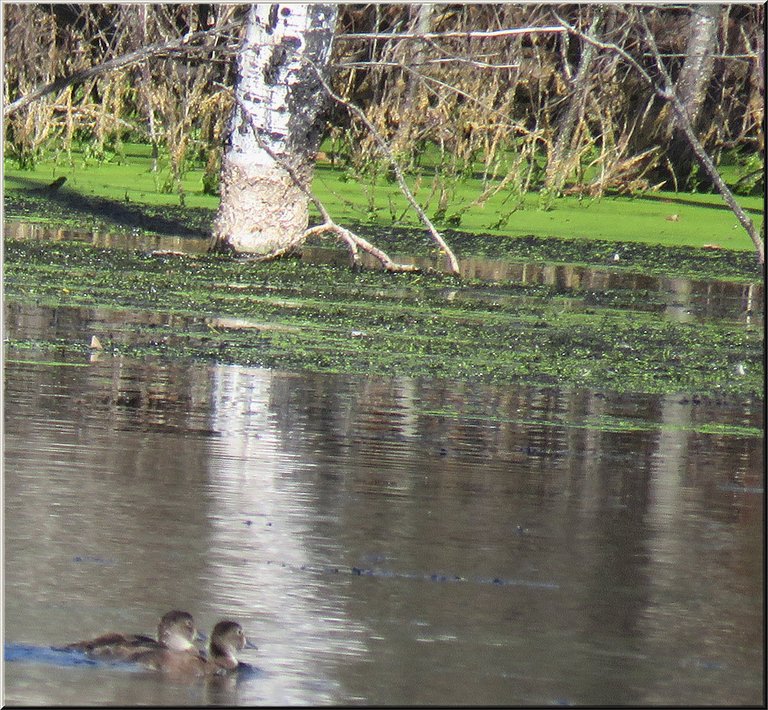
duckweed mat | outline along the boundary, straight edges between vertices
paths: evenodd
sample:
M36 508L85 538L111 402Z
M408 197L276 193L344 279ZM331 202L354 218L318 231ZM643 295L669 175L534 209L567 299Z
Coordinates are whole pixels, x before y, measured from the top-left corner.
M548 387L586 387L602 391L680 394L691 397L723 399L761 399L763 395L763 335L761 321L751 325L732 318L670 319L658 294L627 289L589 289L468 281L432 274L397 274L309 264L293 259L264 264L240 262L217 256L187 256L98 248L75 242L50 243L9 241L5 245L5 309L20 305L78 309L95 323L87 329L99 336L104 355L153 356L215 360L220 362L325 372L441 378ZM5 341L22 358L24 349L88 356L89 345L81 327L69 337ZM131 311L130 323L119 314Z

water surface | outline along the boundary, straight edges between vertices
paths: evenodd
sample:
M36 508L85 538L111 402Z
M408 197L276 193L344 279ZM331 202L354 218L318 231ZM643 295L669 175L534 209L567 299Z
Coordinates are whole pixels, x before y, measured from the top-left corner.
M180 684L121 668L59 664L42 653L4 663L5 699L8 704L750 704L763 700L763 496L762 403L705 404L679 396L627 396L581 390L499 388L466 383L319 375L210 364L7 350L5 373L5 647L43 649L111 630L151 633L160 615L173 607L189 610L206 632L220 618L238 619L259 649L242 653L259 671L237 682ZM31 338L39 328L66 328L65 322L30 316L6 321L10 338ZM732 434L712 434L711 424L742 426Z

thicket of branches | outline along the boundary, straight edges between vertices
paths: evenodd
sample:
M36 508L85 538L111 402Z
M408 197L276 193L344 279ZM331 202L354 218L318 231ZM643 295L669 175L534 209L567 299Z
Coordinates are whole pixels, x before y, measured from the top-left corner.
M530 190L539 190L545 200L568 191L598 195L609 189L635 193L656 187L690 187L701 178L695 164L676 153L665 102L651 91L626 55L653 77L659 72L638 28L638 13L643 13L673 81L679 77L687 56L692 6L498 5L345 5L334 47L334 90L362 109L406 169L428 173L437 218L458 224L462 215L449 212L456 177L479 172L486 180L478 204L500 189L519 199ZM124 141L145 141L169 164L161 186L170 191L180 189L180 178L192 162L205 166L204 188L216 190L222 145L231 108L232 61L239 39L238 19L244 6L212 5L5 5L5 105L40 85L133 51L205 29L217 30L199 42L164 52L118 70L99 74L30 103L6 117L5 152L24 166L32 166L44 151L56 150L65 160L74 145L82 146L95 160L120 153ZM747 189L760 179L764 147L761 55L764 13L761 5L724 6L718 16L715 56L698 127L699 138L713 157L741 155ZM367 127L337 105L327 113L331 158L361 176L387 175L387 161L381 159Z

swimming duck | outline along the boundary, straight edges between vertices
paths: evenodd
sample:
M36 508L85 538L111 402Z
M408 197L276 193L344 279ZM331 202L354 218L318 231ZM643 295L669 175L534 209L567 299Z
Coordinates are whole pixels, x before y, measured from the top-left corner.
M149 670L165 673L173 676L198 677L224 675L237 670L241 665L237 658L237 653L246 647L255 648L246 638L242 628L237 622L224 620L217 623L212 631L209 644L208 656L191 648L180 651L162 647L141 651L126 659L138 664Z
M183 611L174 610L167 613L161 618L157 628L157 640L144 635L129 635L118 633L108 633L91 640L76 642L63 647L66 650L75 650L85 652L89 657L101 660L124 661L140 653L163 650L167 650L175 652L196 651L194 644L197 634L192 615Z

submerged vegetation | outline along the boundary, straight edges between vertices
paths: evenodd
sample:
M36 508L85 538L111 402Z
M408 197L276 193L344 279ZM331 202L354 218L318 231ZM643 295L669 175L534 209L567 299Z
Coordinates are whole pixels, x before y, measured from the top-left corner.
M762 398L763 364L762 328L730 317L674 318L666 314L665 296L648 291L640 297L630 289L556 285L465 282L441 275L395 274L307 264L294 259L267 264L242 263L215 256L198 257L100 249L76 243L6 243L6 300L10 315L23 306L84 308L90 331L99 338L107 355L205 358L223 362L333 372L442 378L545 387L579 386L622 392L673 393L686 397ZM90 344L85 336L80 340L10 341L9 347L86 354Z

